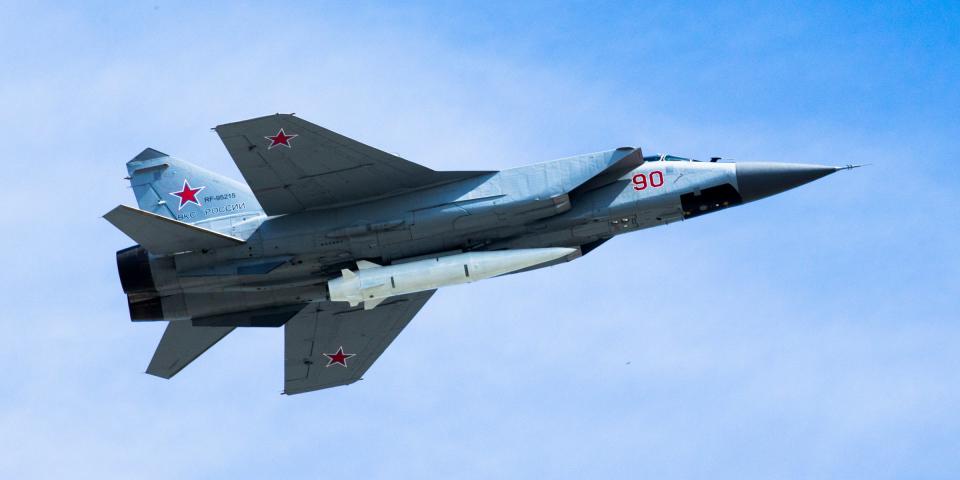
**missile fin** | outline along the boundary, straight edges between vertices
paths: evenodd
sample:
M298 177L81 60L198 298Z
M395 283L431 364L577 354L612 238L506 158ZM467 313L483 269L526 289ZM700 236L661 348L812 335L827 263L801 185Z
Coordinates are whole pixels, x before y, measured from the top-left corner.
M377 299L365 300L364 303L364 310L371 310L377 306L385 300L387 298L375 298Z
M381 265L376 264L376 263L365 260L357 260L357 264L358 270L363 270L365 269L381 267Z
M345 280L346 279L351 279L356 278L356 274L348 269L343 269L342 268L341 273Z

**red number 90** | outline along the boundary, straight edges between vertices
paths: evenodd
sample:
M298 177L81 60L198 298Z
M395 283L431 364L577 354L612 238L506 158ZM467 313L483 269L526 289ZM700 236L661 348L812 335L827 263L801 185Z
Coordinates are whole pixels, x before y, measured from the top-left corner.
M647 175L643 173L638 173L632 177L633 184L633 188L638 191L646 189L649 186L655 188L661 187L664 182L663 172L659 171L652 171L649 175L649 184Z

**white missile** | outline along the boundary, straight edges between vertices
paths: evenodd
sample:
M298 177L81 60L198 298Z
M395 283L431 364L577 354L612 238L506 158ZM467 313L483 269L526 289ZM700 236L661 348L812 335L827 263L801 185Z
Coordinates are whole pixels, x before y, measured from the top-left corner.
M546 263L576 252L574 248L549 248L519 249L512 250L471 252L432 258L385 266L363 260L357 262L358 272L343 269L341 277L330 280L328 284L330 299L334 301L348 301L352 307L363 301L365 310L370 310L391 296L420 292L447 286L472 282L497 276Z

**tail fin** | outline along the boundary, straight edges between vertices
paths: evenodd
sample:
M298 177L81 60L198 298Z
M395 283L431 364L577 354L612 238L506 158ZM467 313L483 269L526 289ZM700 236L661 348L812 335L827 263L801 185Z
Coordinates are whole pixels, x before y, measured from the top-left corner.
M153 149L149 147L127 163L130 182L141 210L187 223L202 224L209 229L221 231L236 222L213 221L229 219L240 221L263 214L261 207L248 187L241 183Z

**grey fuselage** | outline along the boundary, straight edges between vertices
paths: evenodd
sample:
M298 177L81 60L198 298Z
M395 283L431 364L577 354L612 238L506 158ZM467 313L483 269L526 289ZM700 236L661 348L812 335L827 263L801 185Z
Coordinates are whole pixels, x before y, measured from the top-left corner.
M429 255L501 249L555 247L575 247L578 253L543 266L568 261L588 252L612 236L698 216L781 191L835 171L834 167L818 167L822 170L788 179L770 187L770 169L782 164L759 164L762 175L752 172L749 186L741 185L737 164L702 162L674 157L646 157L641 165L611 178L594 178L582 183L576 171L565 168L574 158L511 169L354 205L278 216L236 217L233 226L223 232L245 240L243 245L164 256L148 256L153 296L162 308L130 308L133 320L180 320L217 317L230 312L328 300L325 283L362 259L385 265ZM155 318L162 309L162 318Z

